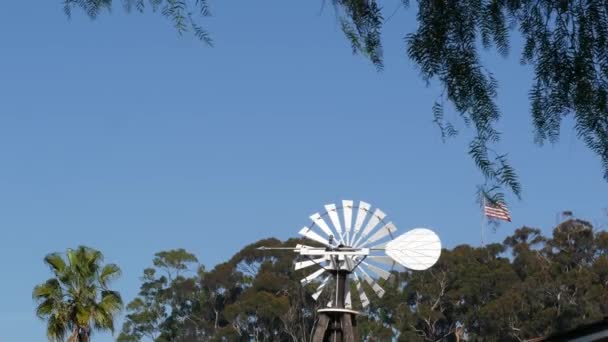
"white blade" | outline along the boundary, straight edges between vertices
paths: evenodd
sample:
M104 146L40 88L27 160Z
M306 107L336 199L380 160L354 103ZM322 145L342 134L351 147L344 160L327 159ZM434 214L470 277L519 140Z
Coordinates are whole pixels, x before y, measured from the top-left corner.
M339 239L342 244L344 241L342 227L339 219L337 209L335 204L329 204L324 206L332 223L338 234L337 238Z
M344 223L345 227L344 228L346 236L346 242L348 243L349 241L351 228L352 226L352 215L353 201L347 200L343 200L342 203L343 209Z
M370 264L366 262L361 262L365 265L374 273L378 275L380 277L384 279L388 279L391 275L392 274L376 266Z
M416 228L406 233L387 243L386 248L386 254L405 267L412 270L424 270L433 266L439 258L441 253L441 243L438 236L431 230L423 228Z
M322 293L324 289L330 278L329 276L325 278L316 290L316 291L312 296L312 297L316 302Z
M322 237L311 229L307 227L303 227L299 232L299 234L311 240L316 241L323 244L327 246L331 246L328 240Z
M363 275L364 280L371 286L373 290L379 298L382 298L385 293L385 292L381 286L375 281L371 278L367 272L362 268L359 269Z
M363 308L367 307L369 304L370 303L368 298L364 291L362 285L361 287L361 282L356 274L357 273L353 273L354 277L354 280L356 284L356 286L361 302Z
M332 236L336 237L335 233L334 233L323 219L319 213L316 213L312 215L311 214L310 218L328 237Z
M356 235L360 230L369 210L370 206L368 203L361 201L358 208L357 213L355 224L353 232L350 243L352 243L353 242Z
M345 299L345 308L350 309L352 309L352 303L351 292L349 288L348 290Z
M361 246L365 246L371 243L375 242L384 238L390 234L391 236L397 229L395 226L392 222L389 222L380 229L369 238L366 240L362 242Z
M325 272L325 269L321 268L320 269L316 271L308 276L302 279L301 280L302 285L306 285L308 284Z
M324 257L316 259L303 261L301 262L296 262L295 265L294 269L297 270L312 266L313 265L317 265L325 261L325 258Z
M371 217L354 246L358 245L359 241L368 235L386 216L386 214L379 209L376 209L372 215Z

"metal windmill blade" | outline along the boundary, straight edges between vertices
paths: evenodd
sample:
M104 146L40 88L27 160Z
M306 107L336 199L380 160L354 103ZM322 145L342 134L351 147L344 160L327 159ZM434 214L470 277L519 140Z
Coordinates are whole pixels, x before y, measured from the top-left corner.
M368 203L361 201L357 209L356 214L357 212L355 224L353 228L352 235L349 240L349 245L352 245L356 236L359 232L363 224L363 223L366 219L371 205Z
M315 301L318 300L319 297L322 293L325 288L326 285L329 281L331 277L330 276L326 276L321 282L321 283L317 288L315 292L312 296Z
M353 278L356 285L357 291L363 308L367 307L370 303L369 299L366 294L363 288L360 280L356 273L353 273Z
M352 224L352 214L353 204L354 202L350 200L343 200L342 203L342 209L344 224L344 240L348 242L350 239L350 235Z

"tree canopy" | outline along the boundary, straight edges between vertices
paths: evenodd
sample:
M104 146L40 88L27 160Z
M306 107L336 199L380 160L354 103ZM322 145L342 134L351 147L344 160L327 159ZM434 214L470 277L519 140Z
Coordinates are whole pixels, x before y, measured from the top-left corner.
M608 0L417 0L416 32L404 32L407 54L420 71L424 81L438 81L443 89L431 111L443 139L456 135L461 128L470 129L475 133L467 151L486 179L484 190L491 201L501 201L504 188L520 198L522 189L515 170L508 161L507 154L496 151L495 146L502 136L495 126L503 114L496 104L498 84L491 71L482 63L480 54L484 50L493 49L503 57L510 53L511 34L520 34L525 43L520 56L521 63L531 65L534 71L529 93L531 113L535 142L541 145L546 142L555 143L559 139L562 120L571 115L575 130L580 140L601 159L604 179L608 180ZM384 17L381 0L333 0L344 33L354 52L366 56L380 71L383 67L383 48L382 33ZM199 39L209 45L213 43L211 36L204 28L204 19L211 15L208 0L122 0L125 10L144 12L148 9L167 18L179 33L191 32ZM79 8L93 19L103 11L111 9L114 4L112 0L64 0L65 13L69 16L74 8ZM444 119L445 99L460 116L460 123ZM404 6L409 6L409 0L402 0Z
M492 244L483 248L461 245L450 250L444 249L439 262L427 271L415 272L395 270L389 279L380 283L386 292L382 298L372 297L371 304L358 319L360 336L368 341L386 341L395 338L401 341L451 341L466 335L469 340L519 341L569 329L608 316L608 232L595 230L589 222L577 219L570 219L556 226L551 236L543 236L539 229L524 226L518 229L501 244ZM123 342L150 341L304 341L310 338L316 318L316 310L329 299L321 297L317 303L311 297L319 284L300 285L300 280L308 273L293 270L294 253L287 251L259 251L258 246L293 246L302 241L294 238L283 242L275 239L264 239L245 247L229 260L208 271L199 264L193 255L183 250L174 250L157 253L150 268L144 270L139 295L128 304L126 320L118 340ZM355 295L353 299L355 307L361 307Z

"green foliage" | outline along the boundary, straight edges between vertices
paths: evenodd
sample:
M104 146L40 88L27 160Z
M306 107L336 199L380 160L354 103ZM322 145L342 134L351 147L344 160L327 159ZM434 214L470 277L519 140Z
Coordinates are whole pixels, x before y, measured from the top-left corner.
M145 269L139 294L127 307L128 314L118 341L125 342L148 340L155 341L245 341L252 337L258 340L269 340L275 337L285 340L299 340L299 336L309 336L316 313L316 303L311 299L312 288L301 288L299 281L303 274L293 271L293 254L287 251L276 254L258 250L258 246L293 246L300 240L289 240L284 243L275 239L265 239L242 249L227 262L218 265L208 272L198 264L195 256L183 250L158 252L153 260L154 268Z
M210 46L213 46L213 40L208 32L197 22L211 16L211 12L207 0L123 0L124 9L129 13L134 9L140 13L144 13L148 5L151 9L153 13L159 13L169 20L180 35L187 32L191 32L201 41ZM110 11L113 4L113 0L64 0L64 11L68 18L71 17L73 8L78 8L84 11L90 18L94 19L104 10Z
M68 249L64 258L60 253L53 253L46 256L44 260L53 273L53 277L35 287L33 291L33 297L37 303L36 313L38 317L47 321L47 335L50 341L63 341L69 333L68 341L77 342L85 342L89 340L92 329L114 331L114 319L122 307L122 300L119 293L109 288L109 283L120 275L120 268L114 264L102 265L103 259L101 252L87 247L81 246L74 250Z
M385 323L391 324L400 334L399 339L405 341L421 341L452 340L459 330L471 340L518 341L568 329L582 323L600 319L608 313L608 307L605 294L608 286L603 277L606 272L597 272L605 263L603 241L605 232L594 233L587 221L569 220L556 227L552 238L543 237L539 230L526 227L519 229L502 244L489 245L484 248L474 248L465 245L444 251L438 264L428 271L405 273L385 284L387 293L374 310L387 311ZM508 248L511 255L510 259L503 256Z
M342 10L340 21L342 30L349 41L350 41L353 53L361 53L368 58L380 71L383 67L383 63L381 33L383 19L379 4L375 1L347 0L334 0L333 2L337 9Z
M196 263L198 262L197 258L192 254L188 252L183 249L176 249L178 250L163 251L155 254L153 261L154 266L167 272L170 277L172 276L173 272L175 272L175 276L179 276L180 271L183 271L188 269L189 264Z
M464 244L443 252L439 262L430 270L419 272L394 272L388 280L379 282L386 292L382 298L372 298L371 304L358 319L358 327L361 338L367 341L456 341L456 334L472 341L518 341L546 335L599 319L608 314L608 232L595 232L588 222L572 218L556 226L551 237L544 237L539 229L527 227L519 228L501 244L492 244L479 249ZM261 251L258 246L288 247L302 242L294 239L283 242L275 239L264 239L245 247L229 260L208 271L197 265L193 255L183 250L156 253L154 260L155 268L145 270L139 295L127 306L128 314L118 341L250 341L304 341L310 338L319 305L310 296L318 284L301 287L299 280L308 273L293 270L294 253L287 251ZM164 274L169 263L169 274L181 273L171 281ZM327 303L330 294L326 292L318 303ZM357 296L353 296L354 306L360 306Z

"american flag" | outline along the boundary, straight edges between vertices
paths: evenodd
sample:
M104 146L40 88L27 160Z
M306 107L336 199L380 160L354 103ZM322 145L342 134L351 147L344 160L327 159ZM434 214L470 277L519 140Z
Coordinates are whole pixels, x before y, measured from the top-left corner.
M508 210L504 204L498 203L494 205L487 203L484 205L485 215L488 217L503 220L510 222L511 222L511 218L510 214Z

